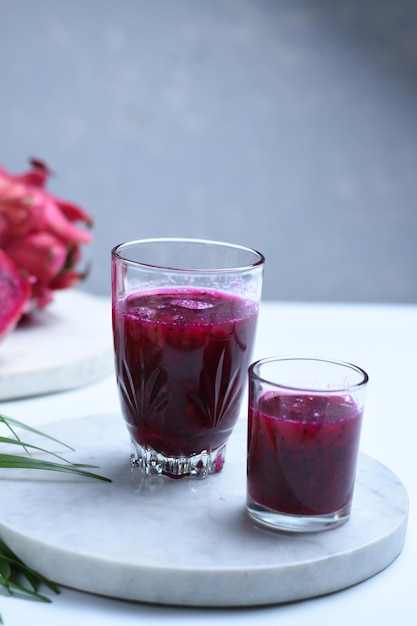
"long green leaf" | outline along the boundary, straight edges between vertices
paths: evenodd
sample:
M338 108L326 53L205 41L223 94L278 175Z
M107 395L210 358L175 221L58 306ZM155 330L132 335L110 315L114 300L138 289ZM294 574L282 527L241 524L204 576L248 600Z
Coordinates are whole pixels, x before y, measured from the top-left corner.
M0 443L2 443L19 446L23 447L28 453L30 449L46 453L57 458L66 463L72 463L57 453L55 453L47 450L41 447L18 440L6 437L0 437ZM1 458L1 453L0 456Z
M60 593L59 587L54 583L28 566L0 539L0 584L10 595L45 602L51 602L50 598L39 592L40 584L44 585L56 594ZM0 624L3 623L0 614ZM24 584L25 579L29 586Z
M74 448L56 438L51 436L16 419L0 414L0 424L3 423L13 435L15 439L4 437L0 437L0 442L12 445L19 445L28 453L29 457L24 457L16 455L0 454L0 468L23 468L54 471L76 474L109 482L111 482L111 480L95 473L85 471L85 468L93 468L97 466L72 463L66 459L55 453L22 441L15 431L17 427L38 435L65 447L70 450L74 451ZM62 464L39 460L31 457L29 451L30 449L44 452L62 461Z
M19 440L19 438L12 427L13 426L20 428L27 431L41 436L49 440L57 443L70 450L74 451L73 447L63 442L58 439L35 428L31 427L24 423L11 417L0 414L0 423L4 423L7 428L13 433L15 437Z
M36 572L31 568L24 563L0 538L0 559L6 559L10 566L19 566L26 577L29 573L32 576L37 580L37 584L43 583L56 593L59 593L59 589L57 585L46 578L42 575Z
M77 463L73 463L56 453L47 450L41 447L22 441L15 430L19 428L58 444L74 452L74 448L56 438L13 418L0 414L0 424L4 425L15 438L0 437L0 443L7 445L18 446L24 449L28 456L23 456L14 454L0 453L0 469L7 468L12 468L43 470L67 473L100 480L111 483L111 479L86 470L98 466ZM44 602L51 602L50 598L38 592L41 583L57 594L60 592L58 586L28 566L0 539L0 586L11 595L25 597ZM63 462L56 462L34 458L30 454L30 450L45 453ZM4 623L0 613L0 624ZM28 585L23 584L25 579Z
M0 468L22 468L54 471L81 475L81 476L93 478L107 482L112 482L109 478L90 472L81 469L81 467L86 467L78 464L65 465L54 462L29 458L17 455L1 454L0 457Z

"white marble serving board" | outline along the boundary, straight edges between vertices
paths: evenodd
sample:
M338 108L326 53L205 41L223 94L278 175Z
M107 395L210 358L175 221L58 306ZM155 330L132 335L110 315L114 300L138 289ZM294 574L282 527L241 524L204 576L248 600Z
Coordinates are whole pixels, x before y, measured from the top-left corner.
M267 530L255 525L245 513L245 456L246 422L240 419L229 443L226 463L222 472L202 480L183 479L178 481L160 477L145 477L139 469L130 469L128 437L121 416L99 415L55 423L42 428L76 447L78 453L66 455L72 460L97 464L101 474L111 478L112 483L47 472L3 471L0 482L2 505L0 512L0 537L30 565L59 584L102 595L151 603L206 607L251 606L300 600L340 590L369 578L390 564L402 551L407 526L408 498L405 488L390 470L366 455L361 455L351 520L340 528L319 533L290 535Z
M113 354L111 330L111 312L108 301L75 288L54 293L54 301L42 310L34 311L28 319L0 341L0 401L32 396L74 388L99 380L113 371Z

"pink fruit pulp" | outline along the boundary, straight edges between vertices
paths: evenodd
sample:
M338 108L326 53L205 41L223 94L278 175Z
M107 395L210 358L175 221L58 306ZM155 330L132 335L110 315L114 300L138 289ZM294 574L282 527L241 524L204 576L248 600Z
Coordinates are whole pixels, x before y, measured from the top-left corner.
M0 300L1 304L0 311L0 340L15 328L26 308L31 295L31 285L29 279L21 274L12 260L0 249Z

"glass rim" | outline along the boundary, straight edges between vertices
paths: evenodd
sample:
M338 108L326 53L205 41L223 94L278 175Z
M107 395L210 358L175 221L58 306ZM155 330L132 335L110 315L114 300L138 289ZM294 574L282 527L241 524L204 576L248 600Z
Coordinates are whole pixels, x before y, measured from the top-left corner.
M268 384L282 390L294 392L321 393L331 394L357 390L366 386L369 381L369 377L366 371L354 364L346 361L319 356L287 356L273 356L260 359L250 365L248 371L249 377ZM281 361L310 361L327 363L327 364L340 366L354 371L362 376L362 380L357 383L350 384L343 386L329 387L315 387L296 385L291 385L280 383L260 375L257 371L263 364Z
M166 270L184 273L196 272L197 273L224 273L240 271L248 271L263 266L265 262L265 258L263 254L255 249L243 245L216 240L196 238L170 237L160 237L158 238L147 238L129 241L117 244L112 249L111 253L112 257L130 265L158 270ZM250 263L228 267L198 268L200 267L186 268L182 268L169 265L147 263L124 257L121 253L121 249L125 249L143 244L154 244L170 243L184 243L216 246L246 252L251 254L257 259Z

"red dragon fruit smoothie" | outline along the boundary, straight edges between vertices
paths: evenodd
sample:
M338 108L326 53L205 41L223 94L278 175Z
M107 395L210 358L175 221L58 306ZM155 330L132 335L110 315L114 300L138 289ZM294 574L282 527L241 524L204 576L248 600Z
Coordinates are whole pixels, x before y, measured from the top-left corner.
M163 475L172 478L202 478L223 468L227 441L240 414L255 337L262 284L264 257L254 250L233 244L193 239L151 239L128 242L112 249L112 315L116 376L122 414L131 438L131 465L151 475Z
M247 508L251 517L270 526L288 530L310 531L333 527L347 521L350 513L354 489L363 411L363 393L366 380L356 388L332 391L276 389L258 380L250 382L248 424L247 491Z
M113 309L113 320L118 389L123 413L132 439L144 447L149 447L169 457L182 457L199 451L216 449L226 442L239 415L241 395L246 384L247 370L251 357L257 319L257 307L252 303L235 296L207 290L182 289L133 294Z

